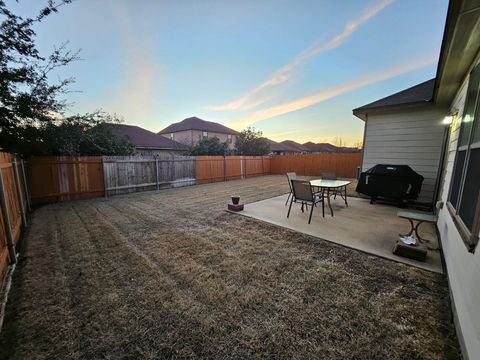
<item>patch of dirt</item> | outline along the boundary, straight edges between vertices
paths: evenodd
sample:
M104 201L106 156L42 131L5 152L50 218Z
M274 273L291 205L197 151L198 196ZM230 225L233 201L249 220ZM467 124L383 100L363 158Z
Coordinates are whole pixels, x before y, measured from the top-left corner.
M446 280L443 276L375 257L292 231L223 211L231 195L240 195L243 202L248 203L287 193L288 186L283 175L257 178L51 205L40 208L34 214L21 251L21 261L15 273L4 326L0 339L1 358L231 358L418 359L457 359L459 352L452 322Z

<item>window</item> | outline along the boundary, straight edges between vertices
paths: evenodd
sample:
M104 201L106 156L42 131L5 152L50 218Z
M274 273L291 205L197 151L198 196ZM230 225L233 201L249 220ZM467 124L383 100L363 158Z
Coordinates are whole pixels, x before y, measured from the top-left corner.
M480 65L477 65L471 73L467 92L464 112L461 123L457 149L449 196L449 204L461 234L470 250L473 251L477 245L480 229L480 124L480 103L479 99L480 87Z
M170 139L173 140L175 139L175 134L173 133L170 134Z
M203 139L207 139L208 137L208 132L204 131L202 133L202 137Z
M227 143L231 144L232 142L232 136L233 135L229 134L227 136Z

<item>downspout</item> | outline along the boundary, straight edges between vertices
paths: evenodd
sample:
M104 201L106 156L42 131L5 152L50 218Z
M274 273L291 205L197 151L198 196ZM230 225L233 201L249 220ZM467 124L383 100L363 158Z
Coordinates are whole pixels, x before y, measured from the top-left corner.
M361 171L362 173L363 168L364 156L365 148L365 144L367 128L368 117L368 113L366 113L365 116L365 120L364 129L362 146L361 157L361 165L360 170L357 174L357 180L360 176Z

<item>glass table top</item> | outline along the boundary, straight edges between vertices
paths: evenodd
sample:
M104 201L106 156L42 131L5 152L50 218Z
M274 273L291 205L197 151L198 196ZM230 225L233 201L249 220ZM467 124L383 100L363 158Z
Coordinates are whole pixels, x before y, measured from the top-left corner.
M334 188L341 187L349 185L352 181L344 180L332 180L320 179L310 180L311 185L314 186L325 188Z
M434 215L430 214L420 213L419 212L404 210L406 211L399 211L397 214L398 217L402 217L403 218L416 220L420 221L435 222L437 221L438 217Z

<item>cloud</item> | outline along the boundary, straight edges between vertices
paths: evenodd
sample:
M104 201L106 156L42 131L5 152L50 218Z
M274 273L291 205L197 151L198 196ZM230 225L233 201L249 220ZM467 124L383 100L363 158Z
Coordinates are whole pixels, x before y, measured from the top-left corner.
M340 34L336 35L325 44L317 44L307 49L298 55L288 64L284 66L271 75L267 80L247 92L238 99L222 105L212 106L207 107L208 109L218 111L247 110L255 107L270 100L273 96L269 95L262 95L261 93L268 89L287 82L291 79L293 73L298 67L311 58L317 55L335 48L341 45L363 24L368 21L389 5L396 0L381 0L370 8L365 11L362 15L347 23Z
M404 74L436 63L438 58L436 56L424 59L420 59L409 64L400 66L372 75L368 77L339 85L335 87L318 92L312 95L300 98L293 101L271 107L257 111L235 123L231 125L238 129L244 128L252 125L260 121L296 111L319 103L365 86Z
M138 49L139 56L134 59L130 64L124 77L128 79L122 90L117 95L115 101L115 109L126 117L131 121L148 120L155 106L155 96L157 88L157 84L159 77L159 70L155 60L148 49Z
M112 14L115 20L118 32L122 39L124 67L119 75L117 90L110 95L109 107L115 110L115 112L123 116L130 122L135 122L144 121L149 119L156 105L160 80L160 62L156 57L154 51L154 47L148 39L143 39L141 34L132 20L132 17L126 4L119 2Z

